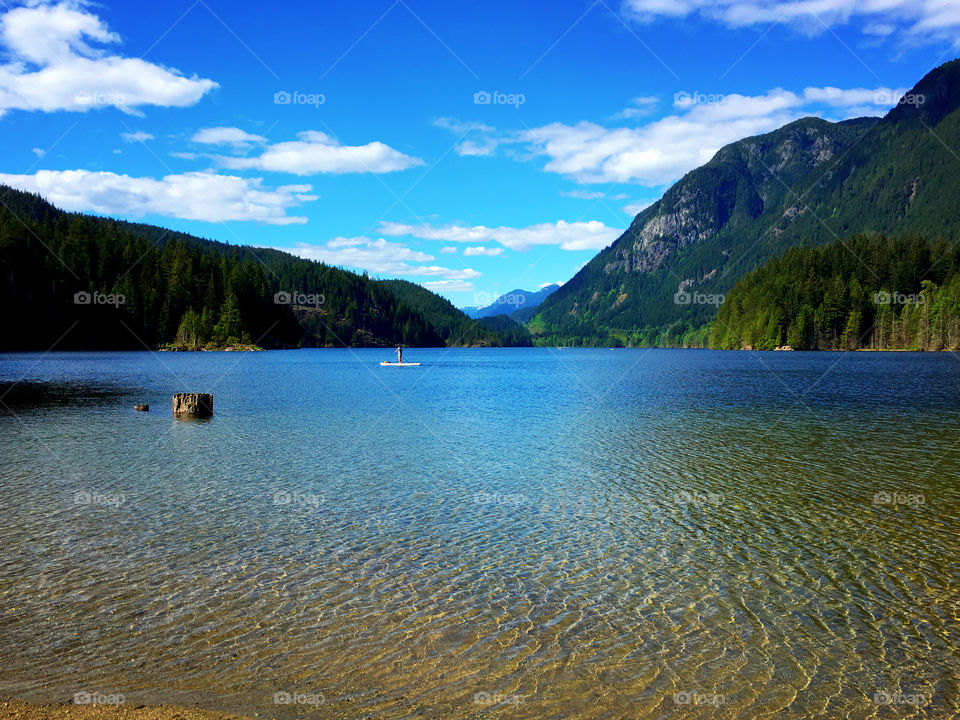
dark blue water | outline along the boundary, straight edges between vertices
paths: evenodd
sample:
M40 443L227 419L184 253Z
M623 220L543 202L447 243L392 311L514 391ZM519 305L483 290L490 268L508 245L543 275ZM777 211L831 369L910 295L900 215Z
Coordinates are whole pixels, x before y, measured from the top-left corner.
M121 693L131 702L181 702L269 717L652 717L954 717L958 711L960 479L960 359L947 353L761 353L657 350L411 349L404 356L422 367L380 368L386 350L313 350L261 353L101 353L0 355L0 692L35 699L68 699L78 692ZM213 392L215 416L209 421L174 421L169 407L172 392ZM137 402L149 402L150 413L132 412Z

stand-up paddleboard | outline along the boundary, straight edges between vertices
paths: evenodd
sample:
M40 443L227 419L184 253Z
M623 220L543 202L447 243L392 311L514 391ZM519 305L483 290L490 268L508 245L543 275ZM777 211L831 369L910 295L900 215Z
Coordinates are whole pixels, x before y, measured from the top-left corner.
M419 366L422 364L418 362L401 362L403 363L385 361L381 361L380 365L383 366L409 367L415 366Z

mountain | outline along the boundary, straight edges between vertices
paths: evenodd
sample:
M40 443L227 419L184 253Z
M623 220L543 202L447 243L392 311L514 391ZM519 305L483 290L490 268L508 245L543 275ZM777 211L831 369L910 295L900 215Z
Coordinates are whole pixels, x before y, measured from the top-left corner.
M528 291L520 289L516 289L499 296L490 305L479 307L468 307L462 309L469 317L477 319L499 315L507 315L521 322L532 317L531 311L538 307L545 299L559 288L560 284L550 284L537 291ZM521 319L514 316L521 314Z
M439 335L444 344L460 346L500 346L512 344L494 328L485 326L465 314L456 308L447 300L414 283L402 280L382 280L376 282L378 286L385 288L407 307L413 309L425 318Z
M914 350L960 350L960 243L919 238L897 238L857 236L816 248L794 248L741 279L731 290L719 310L710 339L711 348L771 350L786 345L798 350L910 349Z
M94 349L148 349L167 344L188 348L256 344L264 347L427 346L466 344L504 344L503 335L475 324L446 301L420 287L401 293L393 285L277 250L225 244L158 227L63 211L35 195L0 186L0 304L4 309L0 350Z
M688 173L651 206L638 214L627 230L541 305L528 327L538 342L548 344L641 344L663 342L700 345L724 295L743 275L793 246L817 246L859 233L915 234L956 238L960 213L960 161L952 148L960 148L960 60L954 60L929 73L883 118L862 118L835 123L812 117L799 120L766 134L741 140L722 148L707 164Z

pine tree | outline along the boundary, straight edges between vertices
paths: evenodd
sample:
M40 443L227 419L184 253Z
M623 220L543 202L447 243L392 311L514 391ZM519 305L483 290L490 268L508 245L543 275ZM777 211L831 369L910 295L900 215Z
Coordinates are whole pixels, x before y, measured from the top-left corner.
M179 325L176 338L176 344L181 347L185 347L195 351L200 343L202 334L202 325L200 316L190 307L185 313Z

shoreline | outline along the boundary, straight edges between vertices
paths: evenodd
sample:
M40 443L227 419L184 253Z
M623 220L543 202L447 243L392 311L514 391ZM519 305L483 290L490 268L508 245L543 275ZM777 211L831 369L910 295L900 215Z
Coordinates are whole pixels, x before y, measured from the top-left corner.
M107 704L87 705L77 705L70 703L38 703L8 697L0 699L0 716L6 720L257 720L253 717L233 713L172 705Z
M859 348L852 350L797 350L793 348L775 348L760 350L753 348L719 348L672 346L664 347L654 346L592 345L575 346L569 345L559 346L547 344L543 345L468 346L409 346L408 350L445 350L458 349L499 350L503 349L589 350L676 350L726 352L781 352L804 353L905 353L928 354L957 353L958 350L949 349L931 350L908 348ZM170 352L180 354L192 354L236 352L266 353L308 350L384 350L393 346L346 346L342 347L320 347L256 349L234 348L188 350L154 349L79 349L56 350L57 353L118 353ZM40 348L36 349L0 350L0 355L33 354L46 352Z

